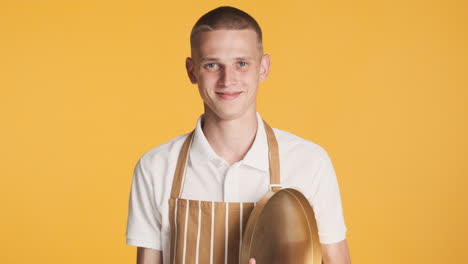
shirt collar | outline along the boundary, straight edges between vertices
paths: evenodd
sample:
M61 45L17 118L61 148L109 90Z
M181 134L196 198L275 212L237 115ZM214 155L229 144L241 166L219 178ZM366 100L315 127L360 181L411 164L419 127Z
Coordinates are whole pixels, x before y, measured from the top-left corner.
M253 144L244 157L241 163L263 171L269 171L268 146L266 134L262 118L258 113L256 113L257 119L257 129L255 138ZM208 162L219 163L219 161L224 160L212 149L204 134L201 125L203 114L198 119L194 134L189 156L192 165Z

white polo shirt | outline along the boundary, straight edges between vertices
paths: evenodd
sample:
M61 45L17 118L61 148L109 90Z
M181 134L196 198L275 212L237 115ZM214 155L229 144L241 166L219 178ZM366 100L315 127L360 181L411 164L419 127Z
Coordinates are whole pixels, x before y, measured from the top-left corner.
M201 128L202 116L198 119L189 156L181 198L195 200L234 202L256 202L268 192L269 184L269 167L267 138L262 119L257 112L258 126L255 139L244 159L230 166L224 159L218 156L208 143ZM142 155L135 166L130 195L126 236L128 245L163 250L164 263L168 263L170 234L168 207L174 173L180 149L188 134L184 134L150 150ZM344 222L339 187L332 163L326 151L318 145L287 132L273 128L279 145L281 186L297 188L305 195L313 207L318 227L320 242L324 244L335 243L344 240L347 229Z

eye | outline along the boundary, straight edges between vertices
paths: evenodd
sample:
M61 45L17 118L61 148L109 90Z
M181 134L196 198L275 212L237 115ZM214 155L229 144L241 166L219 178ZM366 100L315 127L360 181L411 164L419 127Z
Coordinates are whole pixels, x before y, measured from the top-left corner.
M214 71L218 69L219 67L220 66L216 63L208 63L204 65L205 68L210 71Z
M243 67L247 66L247 63L243 61L240 61L239 64L242 68Z

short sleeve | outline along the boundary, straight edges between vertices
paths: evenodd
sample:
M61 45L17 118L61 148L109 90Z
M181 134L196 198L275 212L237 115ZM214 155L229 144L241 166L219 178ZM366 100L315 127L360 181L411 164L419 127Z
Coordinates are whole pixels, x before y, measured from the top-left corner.
M319 166L319 168L315 176L316 177L315 182L316 183L315 190L309 198L313 206L318 228L320 243L327 244L337 243L345 239L345 235L347 230L344 220L340 192L336 175L331 161L326 151L325 154L321 160Z
M140 158L135 167L134 170L130 193L128 208L128 214L126 236L126 244L139 247L151 248L157 250L162 250L161 239L161 215L156 205L155 201L153 180L152 180L151 175L146 169L142 159Z

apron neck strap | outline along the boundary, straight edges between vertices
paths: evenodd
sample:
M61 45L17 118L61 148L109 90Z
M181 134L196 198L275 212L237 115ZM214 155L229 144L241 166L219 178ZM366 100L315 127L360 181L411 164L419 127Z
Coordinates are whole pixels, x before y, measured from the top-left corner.
M174 175L171 193L171 198L179 198L181 195L181 189L185 176L185 172L187 164L188 156L190 147L192 143L195 130L189 134L189 135L184 142L180 151ZM267 138L268 146L269 167L270 181L270 186L278 186L280 183L280 173L279 154L279 150L277 141L274 133L272 128L263 120Z
M264 121L263 120L268 143L269 170L270 174L270 186L276 185L280 185L280 172L279 151L278 144L274 133L272 128Z

